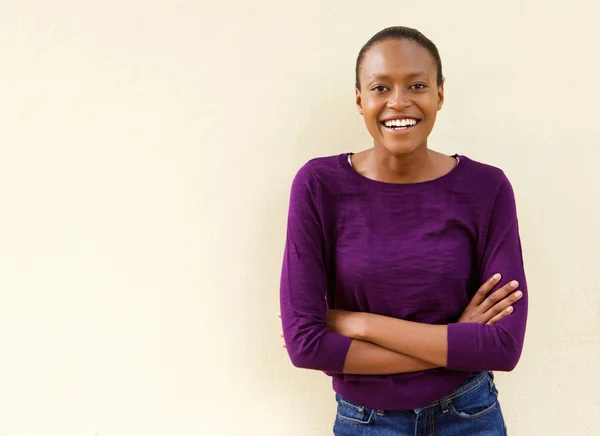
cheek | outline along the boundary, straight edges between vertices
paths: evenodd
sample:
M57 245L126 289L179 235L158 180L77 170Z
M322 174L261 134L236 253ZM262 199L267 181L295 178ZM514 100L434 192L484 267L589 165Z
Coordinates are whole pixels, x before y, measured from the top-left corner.
M438 109L438 98L437 93L431 93L433 94L429 94L423 98L420 103L423 110L427 112L429 114L433 113L433 114L437 113Z
M367 122L372 123L377 123L382 109L383 108L382 104L376 101L370 101L363 105L363 109L365 117Z
M367 128L371 133L375 134L379 134L379 111L376 109L371 109L369 112L365 112L364 118L365 124Z

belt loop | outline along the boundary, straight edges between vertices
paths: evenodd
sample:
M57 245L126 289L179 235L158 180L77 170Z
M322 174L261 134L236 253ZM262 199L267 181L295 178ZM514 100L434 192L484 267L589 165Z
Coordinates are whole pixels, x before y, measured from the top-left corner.
M447 401L446 397L445 397L440 400L440 404L442 411L442 413L447 413L449 410L449 401Z
M376 412L377 415L380 416L385 416L385 411L383 410L377 409Z

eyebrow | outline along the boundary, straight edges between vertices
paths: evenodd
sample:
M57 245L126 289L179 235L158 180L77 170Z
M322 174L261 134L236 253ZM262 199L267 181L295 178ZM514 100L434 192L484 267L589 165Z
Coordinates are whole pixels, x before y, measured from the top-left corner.
M389 80L390 76L383 74L374 74L368 77L369 82L371 82L375 80ZM424 72L414 72L409 74L408 75L407 73L406 78L411 79L419 77L428 78L430 78L428 74Z

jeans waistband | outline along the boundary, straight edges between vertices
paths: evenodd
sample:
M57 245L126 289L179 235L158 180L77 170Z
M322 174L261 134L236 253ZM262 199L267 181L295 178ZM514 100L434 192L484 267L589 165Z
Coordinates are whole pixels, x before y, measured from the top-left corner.
M454 399L472 390L485 380L489 376L493 377L492 373L487 371L483 371L474 376L469 380L464 383L453 391L450 394L439 400L437 400L430 404L421 408L414 410L417 412L441 405L442 404L446 404L450 402Z

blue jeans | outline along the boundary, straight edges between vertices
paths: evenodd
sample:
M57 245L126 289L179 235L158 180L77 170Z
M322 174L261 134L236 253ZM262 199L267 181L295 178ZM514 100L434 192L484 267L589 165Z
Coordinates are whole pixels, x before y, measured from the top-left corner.
M379 436L507 436L506 429L500 406L497 397L498 393L491 372L480 372L473 375L469 379L447 396L423 408L405 411L388 411L373 409L346 401L337 393L336 398L338 404L337 415L333 430L335 436L356 436L360 435Z

